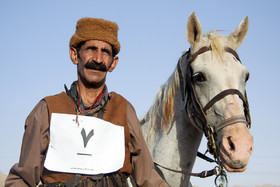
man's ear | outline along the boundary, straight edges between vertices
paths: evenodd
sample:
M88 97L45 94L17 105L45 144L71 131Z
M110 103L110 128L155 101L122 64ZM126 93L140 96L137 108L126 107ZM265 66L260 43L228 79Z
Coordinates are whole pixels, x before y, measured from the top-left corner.
M119 58L117 57L119 56L115 56L113 59L113 61L111 65L112 66L110 66L108 71L111 72L114 70L118 63Z
M71 62L72 60L73 64L78 64L78 60L77 55L78 57L77 50L73 47L71 47L69 51Z

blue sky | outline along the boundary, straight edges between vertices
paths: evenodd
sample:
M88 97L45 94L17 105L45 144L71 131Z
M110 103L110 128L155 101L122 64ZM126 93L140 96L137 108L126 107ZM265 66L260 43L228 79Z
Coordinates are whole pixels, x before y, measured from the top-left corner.
M251 131L254 137L255 148L247 169L244 173L236 174L229 174L230 186L241 184L248 186L258 185L267 183L279 185L280 152L278 143L280 127L278 118L280 114L279 109L280 103L278 98L279 92L279 72L280 66L278 60L280 38L279 17L280 1L275 0L261 1L250 1L238 0L234 1L202 0L192 1L186 0L158 1L160 0L122 1L115 1L111 0L103 1L86 0L78 1L69 0L29 1L12 0L6 1L0 0L0 13L1 27L0 31L1 81L1 106L0 111L1 121L0 142L1 151L0 162L0 171L7 174L11 166L18 161L25 119L32 109L43 97L61 92L65 83L69 87L76 78L76 67L71 63L68 50L69 39L74 32L77 20L83 17L93 17L102 18L114 21L120 25L119 38L121 45L120 60L116 69L109 74L107 86L110 91L115 91L126 97L134 106L140 118L149 108L159 88L168 78L174 70L179 57L189 46L185 38L186 23L189 16L194 10L202 25L203 33L216 29L227 35L236 28L244 17L248 15L250 24L246 39L238 51L240 57L243 63L250 70L250 79L247 86L247 92L251 110L252 124ZM191 179L192 183L201 187L208 186L214 186L214 177L207 179ZM197 159L193 172L199 172L205 169L212 169L213 166ZM206 150L206 143L204 139L201 144L201 151Z

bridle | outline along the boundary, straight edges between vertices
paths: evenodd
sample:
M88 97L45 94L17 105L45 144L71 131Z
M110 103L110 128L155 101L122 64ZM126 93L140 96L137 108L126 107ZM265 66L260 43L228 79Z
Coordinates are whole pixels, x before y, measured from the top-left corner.
M237 123L244 123L249 129L251 126L251 122L248 102L246 90L244 96L238 89L227 89L221 92L214 97L203 107L202 107L194 88L194 83L193 85L192 78L193 72L191 67L191 63L195 60L197 56L205 52L213 50L211 47L206 46L201 48L193 54L191 54L191 48L183 54L179 60L177 67L177 69L179 76L180 88L183 100L185 103L185 109L187 113L192 124L200 129L202 129L208 141L207 144L207 148L210 154L214 156L215 161L204 154L198 153L198 155L204 159L209 161L216 162L219 166L207 172L204 171L200 173L190 173L182 171L178 171L167 168L157 164L155 164L159 166L174 172L178 172L187 175L203 177L209 177L207 176L217 175L215 182L216 186L218 186L216 182L219 177L223 179L227 186L227 180L226 173L220 160L219 155L218 148L216 144L217 138L217 132L221 130L225 127ZM209 124L207 120L206 113L214 104L228 95L238 95L243 102L244 110L244 116L234 116L230 118L224 120L220 123L213 126ZM236 51L228 47L224 48L224 50L230 53L241 63L240 59ZM186 77L185 79L182 69L182 63L187 63L187 68Z
M221 130L225 127L237 123L245 123L248 128L252 127L251 126L251 122L249 108L248 100L245 91L245 97L238 89L227 89L221 92L214 97L203 107L201 105L198 99L198 97L195 91L194 86L192 79L193 71L192 73L191 63L195 60L197 56L205 52L213 50L211 47L201 47L198 51L191 55L190 49L184 54L183 54L179 61L178 66L181 66L181 63L187 63L187 78L180 77L183 75L181 68L178 68L179 75L180 79L181 91L184 100L187 99L185 107L186 111L189 116L192 123L198 127L202 127L205 135L208 141L208 151L213 154L216 159L218 159L218 153L216 144L215 139L216 141L216 135L217 131ZM208 123L206 116L206 112L217 102L228 95L238 95L243 102L244 110L244 116L234 116L223 121L216 125L212 126ZM232 49L227 47L225 51L230 53L235 56L236 59L241 63L240 59L236 51ZM186 84L182 84L182 80L186 80ZM188 93L188 97L186 98L186 92ZM186 85L186 88L183 88L184 85Z

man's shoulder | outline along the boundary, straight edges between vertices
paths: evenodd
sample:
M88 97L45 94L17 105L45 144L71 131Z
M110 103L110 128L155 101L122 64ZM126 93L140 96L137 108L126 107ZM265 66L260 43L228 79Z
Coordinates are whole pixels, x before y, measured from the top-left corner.
M56 105L60 103L61 104L70 103L68 104L73 104L73 102L70 96L68 96L66 92L60 92L62 93L57 94L44 97L43 99L47 104L48 105L52 104Z
M67 97L69 97L63 90L63 92L56 94L47 96L42 99L46 101L47 100L57 99Z
M127 104L132 106L132 105L125 97L118 93L114 92L110 92L109 94L110 96L110 100L114 99L112 100L118 100L120 102L126 102Z
M46 103L50 114L53 113L65 113L74 114L76 111L76 106L72 99L64 92L61 92L61 93L54 95L48 96L43 99Z
M122 95L113 91L109 93L110 98L118 97L122 98L126 100Z
M122 95L115 92L110 92L110 95L111 99L114 98L119 100L120 101L125 102L128 110L136 111L135 110L133 106L130 101L129 101L124 97Z

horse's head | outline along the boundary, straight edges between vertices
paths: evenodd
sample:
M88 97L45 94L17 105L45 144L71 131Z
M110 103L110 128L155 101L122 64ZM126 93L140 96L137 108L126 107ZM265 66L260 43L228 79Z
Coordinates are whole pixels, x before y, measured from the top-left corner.
M246 35L248 28L248 18L246 17L234 31L228 36L224 36L218 33L212 32L202 35L201 24L193 12L188 20L186 36L190 44L189 62L191 70L191 81L192 87L205 119L205 123L206 127L203 127L207 132L211 126L214 130L215 145L217 145L217 155L226 169L231 172L241 172L245 170L249 159L253 149L253 139L248 129L250 120L245 88L249 75L247 68L241 64L239 57L235 51L243 41ZM210 136L206 131L206 136Z

